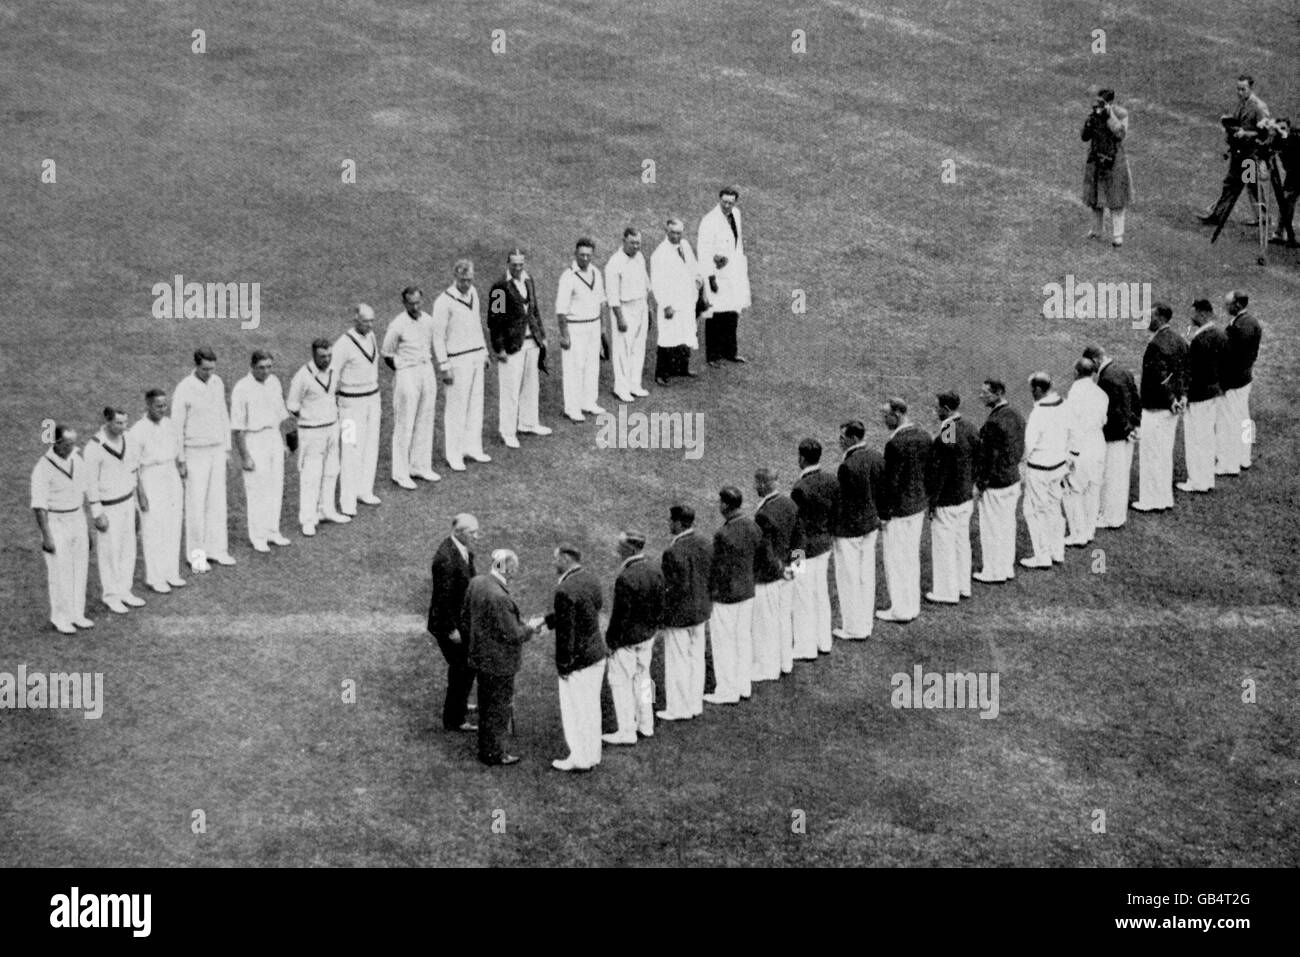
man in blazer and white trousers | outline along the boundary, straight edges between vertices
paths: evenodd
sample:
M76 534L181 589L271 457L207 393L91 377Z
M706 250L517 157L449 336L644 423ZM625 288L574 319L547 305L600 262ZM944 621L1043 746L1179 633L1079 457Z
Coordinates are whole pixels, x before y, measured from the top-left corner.
M665 709L656 714L661 720L686 720L702 714L705 682L705 625L712 612L709 584L712 560L712 545L694 530L695 512L689 505L674 505L670 510L670 528L675 538L662 555L661 566L665 582L664 601L664 625Z
M506 274L490 288L487 320L491 349L497 361L499 402L498 427L501 438L508 448L519 448L518 433L548 436L552 430L539 423L539 358L547 343L534 281L525 269L525 254L517 246L508 253Z
M882 503L884 567L891 606L876 612L877 619L903 624L919 616L921 597L920 568L920 543L924 517L928 507L925 479L930 454L931 436L907 417L908 405L902 398L892 397L881 407L885 425L892 431L885 447Z
M876 549L880 522L878 509L883 489L884 460L879 452L868 447L865 441L865 426L860 420L850 420L840 427L840 444L845 453L837 471L839 486L838 506L834 529L833 551L841 625L831 633L839 639L860 640L871 636L874 619L876 588Z

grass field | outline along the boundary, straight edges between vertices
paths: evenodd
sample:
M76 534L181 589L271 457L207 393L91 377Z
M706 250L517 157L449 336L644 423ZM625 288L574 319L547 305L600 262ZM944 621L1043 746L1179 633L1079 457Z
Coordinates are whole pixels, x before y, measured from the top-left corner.
M1249 69L1275 113L1300 113L1294 55L1300 22L1285 0L1209 4L922 0L910 4L686 2L319 2L258 4L0 2L0 163L3 480L0 670L104 672L106 711L98 722L56 710L0 713L0 863L12 865L876 865L1197 866L1294 864L1300 851L1296 477L1297 255L1291 250L1258 267L1247 227L1233 224L1215 246L1192 217L1216 195L1224 168L1215 118L1231 107L1235 74ZM1136 369L1147 335L1118 320L1044 321L1042 286L1065 278L1147 283L1185 319L1192 299L1244 286L1266 331L1252 399L1258 438L1254 469L1213 494L1101 536L1105 573L1087 555L894 628L757 689L752 700L607 754L598 772L572 779L548 767L563 751L550 641L527 648L516 704L518 767L487 770L474 761L472 739L436 731L446 668L423 630L429 560L454 511L471 510L484 522L480 551L513 546L524 564L516 592L527 616L549 600L554 543L575 540L609 591L619 528L647 528L655 555L668 543L667 506L687 500L712 532L717 488L776 463L788 488L802 436L833 446L839 421L860 416L881 445L880 399L899 392L927 419L933 392L954 387L979 423L978 382L997 375L1027 412L1027 376L1040 366L1062 377L1089 341ZM288 469L284 527L294 547L257 556L244 540L243 490L231 469L229 534L237 561L121 619L101 607L92 560L89 634L67 639L49 629L43 563L26 493L44 419L67 420L89 436L105 403L141 410L146 386L174 387L197 344L213 345L228 389L256 347L273 349L285 385L315 336L339 334L352 302L375 304L381 333L410 281L435 295L459 255L474 257L483 293L514 243L524 246L546 307L577 235L595 235L602 265L627 222L641 226L652 249L668 214L682 215L691 239L722 183L740 186L755 296L741 336L750 361L653 394L645 408L705 413L705 455L595 449L593 428L562 421L558 374L543 383L543 418L557 433L508 453L495 438L495 376L488 378L486 432L495 462L406 494L386 482L391 405L386 372L379 508L306 542L296 531L296 471ZM1093 84L1113 86L1133 114L1128 150L1138 195L1123 252L1084 242L1079 131ZM890 708L890 674L925 670L1000 672L1001 716ZM151 318L151 285L180 273L194 281L261 282L261 323ZM1107 30L1107 53L1090 52L1092 29ZM1257 703L1241 702L1244 678L1257 682ZM41 183L43 160L56 160L57 182ZM791 313L793 290L805 291L807 313Z

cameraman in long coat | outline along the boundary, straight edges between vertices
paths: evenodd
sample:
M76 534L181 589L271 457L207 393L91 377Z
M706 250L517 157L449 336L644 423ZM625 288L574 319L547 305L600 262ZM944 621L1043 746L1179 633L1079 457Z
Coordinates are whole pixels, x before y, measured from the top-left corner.
M1132 200L1131 175L1123 143L1128 131L1128 111L1114 103L1114 90L1104 89L1097 93L1081 134L1082 140L1090 144L1084 172L1083 201L1092 210L1093 222L1086 238L1096 238L1102 236L1105 210L1111 210L1112 246L1122 246L1126 211Z

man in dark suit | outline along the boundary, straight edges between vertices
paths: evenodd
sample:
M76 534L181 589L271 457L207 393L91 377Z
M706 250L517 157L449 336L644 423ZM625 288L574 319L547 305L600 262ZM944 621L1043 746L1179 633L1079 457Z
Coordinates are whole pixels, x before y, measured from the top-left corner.
M665 584L664 610L665 710L656 713L661 720L686 720L702 714L705 679L705 627L712 610L709 586L712 557L711 545L695 531L695 511L686 505L674 505L670 510L670 529L675 537L662 555L661 566Z
M453 518L451 534L442 542L434 555L431 568L432 592L426 628L434 637L448 665L448 682L442 718L444 730L477 731L479 726L467 719L468 700L474 681L474 673L467 661L467 643L468 631L465 598L469 583L476 573L473 553L469 545L479 538L478 520L471 514L461 513Z
M803 548L802 534L798 519L798 509L791 498L777 491L777 471L764 466L755 472L755 489L759 497L754 519L764 538L755 556L755 600L753 622L754 655L751 671L752 681L776 680L780 675L792 671L794 646L792 608L794 585L791 563L794 550Z
M710 576L710 596L713 603L709 629L716 683L715 692L704 696L704 701L720 705L735 704L751 696L752 686L753 641L752 634L755 585L754 572L757 552L764 538L754 520L742 514L743 495L737 487L727 485L719 492L720 510L725 522L714 535Z
M891 607L875 612L878 619L899 623L909 622L919 616L921 596L920 573L920 544L923 522L928 503L925 481L932 437L926 431L909 420L907 403L902 398L892 397L882 407L884 422L891 432L885 447L881 516L883 523L883 558Z
M515 678L520 666L522 644L535 635L536 629L524 622L509 591L508 584L518 573L518 558L512 550L499 549L492 552L490 572L471 579L466 595L466 621L469 633L467 659L478 683L479 716L478 759L487 765L509 765L518 762L518 757L505 751L504 739L510 725Z
M830 554L833 542L832 530L839 508L839 483L836 477L821 469L822 446L816 439L806 438L798 445L798 457L801 473L791 492L791 498L797 507L803 538L803 562L796 557L792 613L794 644L793 658L801 660L815 660L820 652L829 653L832 646L832 617L828 583Z
M499 372L499 432L507 448L519 448L517 433L549 435L552 430L540 424L538 408L539 394L539 357L547 344L533 279L525 270L525 255L516 247L508 254L506 274L490 288L487 320L491 348L496 358Z
M1133 451L1141 418L1141 402L1136 382L1131 372L1115 363L1100 346L1088 346L1081 355L1097 366L1097 384L1106 394L1108 403L1106 420L1103 430L1106 445L1101 487L1101 506L1096 528L1121 528L1127 519Z
M1262 335L1260 323L1247 311L1249 296L1243 292L1231 291L1225 297L1226 311L1233 317L1226 327L1227 347L1224 356L1220 384L1224 391L1222 414L1216 425L1216 432L1221 436L1216 453L1215 475L1238 475L1239 471L1250 467L1254 430L1249 411L1249 400L1253 379L1253 366L1258 356Z
M554 609L545 619L546 626L554 631L561 720L569 754L552 762L552 767L562 771L588 771L601 762L601 688L609 651L601 634L599 614L602 603L602 590L595 576L581 565L581 556L576 547L563 543L555 550L555 566L559 577L554 596Z
M974 473L975 486L979 492L978 519L981 544L982 569L972 575L972 579L985 583L1002 583L1015 577L1016 506L1021 494L1020 464L1024 454L1025 420L1006 401L1004 384L998 379L985 379L981 389L981 400L990 411L979 433L979 444Z
M1142 409L1139 446L1139 497L1130 507L1141 512L1162 511L1173 508L1173 451L1178 419L1185 402L1188 345L1171 327L1172 309L1162 301L1152 305L1149 329L1153 334L1143 357L1140 397Z
M955 604L963 597L971 597L972 559L970 537L970 528L974 505L974 470L979 448L978 431L959 413L960 397L954 392L948 391L937 394L935 413L940 425L931 447L926 483L931 519L932 589L923 596L929 602Z
M603 742L614 745L635 745L639 734L648 738L654 734L654 692L650 672L654 640L663 619L664 577L657 564L648 560L643 551L647 537L640 532L626 531L619 535L618 552L623 559L614 586L613 601L605 638L610 654L607 671L618 727L617 733L602 735Z
M834 638L861 640L871 636L874 620L876 585L876 550L880 520L878 510L882 492L884 462L881 454L865 444L865 425L860 420L851 420L841 425L839 442L845 454L837 470L839 487L838 506L834 526L833 550L841 626L833 630Z
M1193 303L1192 326L1188 347L1186 411L1183 418L1185 459L1187 480L1176 485L1179 490L1191 493L1211 492L1215 485L1216 420L1222 403L1221 367L1227 346L1227 335L1215 325L1213 306L1207 299L1198 299Z

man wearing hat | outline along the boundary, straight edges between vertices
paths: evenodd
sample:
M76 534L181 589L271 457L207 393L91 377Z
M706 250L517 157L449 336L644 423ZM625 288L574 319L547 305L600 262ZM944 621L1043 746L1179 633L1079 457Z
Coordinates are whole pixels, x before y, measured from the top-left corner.
M978 432L960 415L960 398L955 392L947 391L936 395L936 416L940 425L932 444L926 480L931 519L932 590L924 595L929 602L955 604L962 598L971 596L972 560L970 538L970 526L973 512L974 466L979 444Z
M794 643L793 658L801 660L815 660L819 653L829 653L832 647L832 622L828 580L830 553L833 543L832 526L839 509L839 484L837 478L821 469L822 445L814 438L805 438L798 445L798 457L801 473L791 492L791 498L797 507L803 542L802 555L796 555L796 568L800 563L803 569L795 574L792 602L793 636Z
M1142 411L1139 448L1139 497L1130 507L1141 512L1162 511L1173 508L1173 450L1179 416L1185 403L1188 344L1171 328L1172 308L1160 301L1152 306L1149 329L1153 334L1144 354L1140 390Z
M1212 491L1215 484L1216 420L1219 414L1223 391L1220 384L1222 360L1227 346L1227 336L1214 323L1213 305L1205 298L1193 302L1192 329L1188 345L1188 380L1187 403L1184 418L1184 445L1187 480L1177 485L1178 490L1195 493Z
M743 494L735 486L725 486L719 492L720 510L725 522L714 535L710 580L710 594L713 604L709 630L711 638L716 686L714 692L703 697L710 704L735 704L751 696L751 672L753 660L753 642L754 570L756 553L764 538L754 520L742 514Z
M755 472L755 491L760 497L755 513L755 521L763 535L763 541L756 555L753 630L754 653L751 677L753 681L774 680L792 671L794 644L792 609L795 577L791 567L794 552L803 548L797 507L790 497L777 490L777 470L763 466Z
M1046 372L1036 372L1028 380L1035 404L1025 425L1025 492L1023 508L1034 554L1019 561L1024 568L1050 568L1054 562L1064 562L1065 521L1062 505L1068 462L1069 417L1064 402L1052 387L1052 380Z
M519 563L517 555L509 549L496 549L491 555L491 570L472 579L467 589L464 620L468 627L467 662L476 674L479 707L478 758L486 765L512 765L520 759L505 750L504 741L511 722L515 675L519 671L522 644L537 634L536 623L525 624L507 586L518 575Z
M662 557L661 566L665 584L664 611L665 710L656 713L659 718L665 720L686 720L702 714L705 679L705 624L712 611L709 587L712 557L710 544L694 530L695 512L689 505L674 505L670 510L670 529L674 537Z
M476 731L479 727L467 717L469 696L474 683L474 673L467 660L468 621L465 598L470 582L476 574L474 558L471 546L479 537L479 522L471 513L460 513L453 518L451 533L438 547L431 564L432 592L426 628L435 639L448 665L446 694L442 715L443 728L448 731Z
M634 531L625 531L619 535L617 550L622 560L614 586L612 606L605 639L610 655L607 671L618 727L617 733L602 735L603 742L614 745L633 745L637 743L637 733L649 738L654 732L654 688L649 674L655 635L663 620L664 579L661 570L644 555L645 534Z
M891 431L884 450L883 494L881 514L883 521L883 555L886 578L891 603L890 607L876 612L876 618L901 624L912 621L919 615L921 596L920 571L920 542L924 517L928 504L925 482L931 443L930 434L909 419L907 402L892 396L881 408L885 424Z
M561 719L569 754L552 762L554 769L568 772L590 770L601 762L601 690L609 652L600 632L599 613L602 603L602 590L595 576L583 567L578 549L571 544L561 544L554 553L556 570L559 576L554 595L553 611L545 617L546 626L554 631Z
M981 400L990 410L979 436L980 441L974 476L979 495L978 516L981 545L982 569L972 575L972 579L985 583L1001 583L1014 578L1016 525L1015 508L1021 489L1020 465L1024 449L1024 421L1005 399L1005 386L1000 380L986 379L981 386Z

